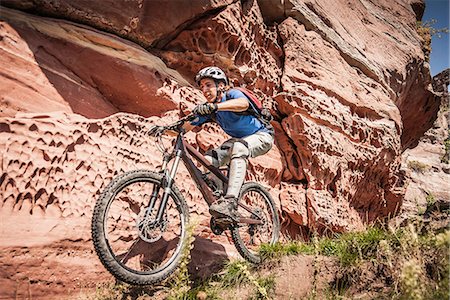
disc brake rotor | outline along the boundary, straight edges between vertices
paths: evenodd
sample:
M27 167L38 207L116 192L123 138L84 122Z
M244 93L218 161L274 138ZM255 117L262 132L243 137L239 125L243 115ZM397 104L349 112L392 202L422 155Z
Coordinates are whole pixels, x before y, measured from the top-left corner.
M146 214L146 210L142 210L139 214L137 220L137 224L136 224L139 236L143 240L150 243L156 241L160 239L167 228L167 219L164 215L160 222L156 222L156 210L153 210L152 214Z

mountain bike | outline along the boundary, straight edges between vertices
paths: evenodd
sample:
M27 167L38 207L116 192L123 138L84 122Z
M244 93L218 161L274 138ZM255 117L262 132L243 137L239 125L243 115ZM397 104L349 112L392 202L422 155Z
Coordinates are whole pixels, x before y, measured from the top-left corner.
M144 170L130 171L113 178L101 194L95 205L92 221L92 238L96 252L105 268L120 281L136 285L146 285L161 282L175 271L181 260L183 247L186 242L186 229L189 219L188 205L175 183L175 178L181 160L209 206L222 195L228 182L227 171L215 167L197 150L185 141L183 124L194 119L195 115L189 115L168 126L153 126L148 134L156 138L156 146L164 154L160 169L156 171ZM261 258L257 250L261 244L273 244L278 241L280 226L277 209L271 196L263 186L255 182L244 182L238 200L237 216L234 220L210 218L210 226L213 233L220 236L225 230L230 230L232 240L237 250L244 258L253 263L261 263ZM176 139L170 152L164 144L162 138L169 130L176 133ZM200 168L208 170L203 173Z

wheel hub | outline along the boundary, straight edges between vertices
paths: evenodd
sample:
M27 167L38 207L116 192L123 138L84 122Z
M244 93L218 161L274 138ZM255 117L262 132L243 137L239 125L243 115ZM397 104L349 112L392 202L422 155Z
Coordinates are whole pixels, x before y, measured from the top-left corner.
M166 231L168 222L166 216L163 216L162 220L158 222L156 219L156 212L155 210L150 214L147 213L145 209L138 215L137 222L137 228L139 236L143 241L151 243L159 240L162 236L162 234Z

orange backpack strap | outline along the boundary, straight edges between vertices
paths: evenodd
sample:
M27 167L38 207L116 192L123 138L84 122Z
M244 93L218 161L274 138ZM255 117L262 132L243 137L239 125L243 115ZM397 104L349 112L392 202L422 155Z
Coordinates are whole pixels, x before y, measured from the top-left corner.
M259 114L263 108L261 101L249 90L245 88L238 87L234 87L234 89L241 91L252 103L254 109L259 110L255 113Z

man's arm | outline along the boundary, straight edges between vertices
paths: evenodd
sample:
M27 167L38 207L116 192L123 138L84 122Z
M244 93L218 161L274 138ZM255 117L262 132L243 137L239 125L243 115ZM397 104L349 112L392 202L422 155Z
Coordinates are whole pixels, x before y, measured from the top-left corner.
M190 122L186 122L183 126L183 130L184 128L185 132L189 132L190 131L195 127L197 126L191 124Z
M237 98L235 99L231 99L217 104L217 110L220 111L228 111L239 112L246 111L249 107L249 103L247 98Z

